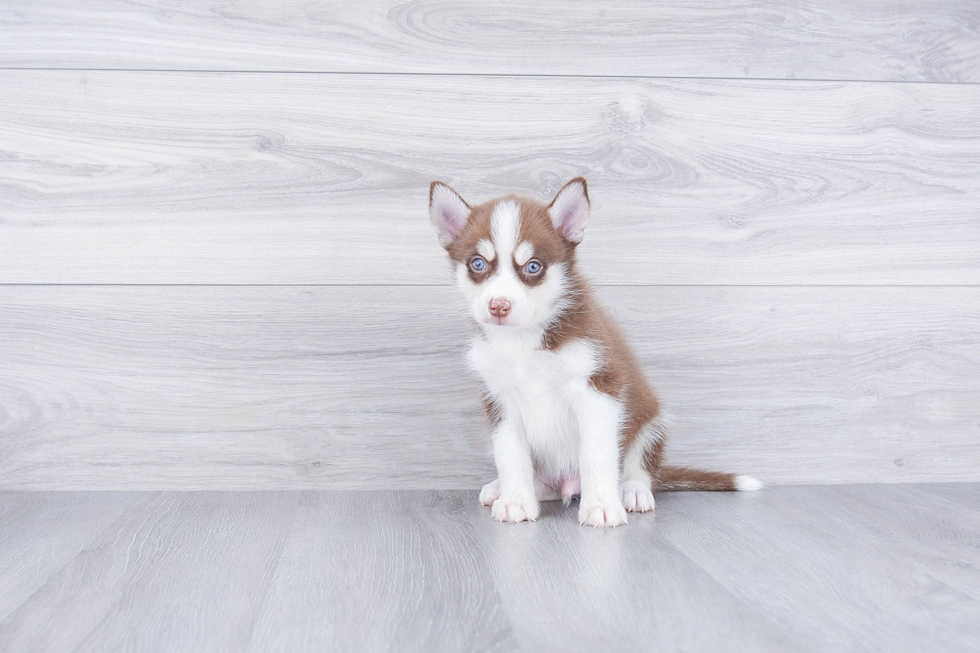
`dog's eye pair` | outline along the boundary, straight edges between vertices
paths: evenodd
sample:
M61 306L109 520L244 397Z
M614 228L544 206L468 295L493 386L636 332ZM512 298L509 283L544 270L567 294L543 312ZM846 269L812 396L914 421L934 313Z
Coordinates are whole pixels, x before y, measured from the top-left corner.
M526 264L524 269L526 274L531 275L535 275L541 272L543 266L539 261L532 259Z
M485 271L487 267L486 261L481 257L477 256L472 259L469 264L471 269L475 272L479 273Z

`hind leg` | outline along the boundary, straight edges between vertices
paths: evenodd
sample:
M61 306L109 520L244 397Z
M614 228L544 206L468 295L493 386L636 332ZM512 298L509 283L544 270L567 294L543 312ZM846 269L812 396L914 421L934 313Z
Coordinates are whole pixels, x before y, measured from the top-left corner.
M621 498L625 509L630 512L646 512L653 511L655 506L655 500L649 485L645 484L643 480L624 480L620 486Z
M651 482L640 478L633 478L631 479L624 479L620 486L620 493L624 508L630 512L646 512L653 511L655 506L655 500L651 488Z
M651 461L659 464L660 451L663 445L664 434L662 423L656 418L645 426L626 453L623 460L622 481L620 485L621 498L625 509L631 512L646 512L654 510L655 500L652 491L652 478L648 470Z

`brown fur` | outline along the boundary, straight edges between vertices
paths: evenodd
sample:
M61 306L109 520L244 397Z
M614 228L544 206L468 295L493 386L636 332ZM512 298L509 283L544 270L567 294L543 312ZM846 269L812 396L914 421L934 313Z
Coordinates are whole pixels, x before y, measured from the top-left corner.
M501 410L497 403L488 395L484 394L482 397L482 401L484 412L491 427L494 428L499 425L502 420Z
M447 249L450 259L457 263L466 262L477 253L477 245L481 239L491 240L491 219L495 206L502 201L512 201L519 206L521 218L521 240L526 240L535 244L534 258L542 262L546 267L555 263L565 263L574 266L574 253L575 245L564 240L555 231L547 212L547 208L531 200L517 196L512 195L475 206L466 225L455 240ZM484 276L490 276L490 272L499 264L506 264L495 259L488 266L488 272Z
M576 295L573 305L546 331L545 344L546 349L556 350L570 340L585 338L597 343L602 350L604 365L589 381L596 390L615 397L626 407L626 416L620 442L620 450L624 453L638 436L642 428L659 414L659 401L647 382L639 364L615 323L595 301L589 288L576 274L573 283Z
M454 242L447 247L450 258L456 262L467 262L476 255L478 241L491 238L491 220L495 206L502 201L514 201L520 208L520 240L533 243L534 257L547 267L556 263L565 263L570 283L571 304L545 332L544 348L556 351L569 341L584 338L597 343L603 354L604 365L589 381L596 390L617 398L624 406L626 411L620 442L621 458L647 425L661 413L659 401L644 376L640 365L615 323L595 301L590 288L577 272L575 254L576 244L564 239L554 227L546 206L522 197L511 195L472 207L469 220ZM664 441L660 438L644 454L644 466L653 479L653 490L735 490L735 477L731 474L666 466L662 465ZM492 400L484 397L484 409L492 426L500 421L499 410ZM489 263L487 273L476 275L471 269L470 276L476 282L497 266L513 262L494 261ZM586 188L585 179L577 178L568 183L580 182Z
M661 491L693 490L700 491L736 491L735 477L733 474L698 470L681 467L660 466L654 478L653 489Z

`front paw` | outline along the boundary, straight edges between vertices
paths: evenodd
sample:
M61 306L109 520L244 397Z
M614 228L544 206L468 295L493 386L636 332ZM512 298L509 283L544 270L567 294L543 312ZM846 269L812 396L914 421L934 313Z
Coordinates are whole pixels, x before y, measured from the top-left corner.
M500 497L500 486L499 479L494 479L493 481L483 486L479 497L482 505L486 506L490 506Z
M624 525L628 523L626 511L618 496L607 500L583 500L579 509L579 521L581 525L596 527L614 527L620 525Z
M514 498L501 497L492 503L491 516L495 519L502 522L512 522L535 521L540 513L539 505L536 500L522 500Z

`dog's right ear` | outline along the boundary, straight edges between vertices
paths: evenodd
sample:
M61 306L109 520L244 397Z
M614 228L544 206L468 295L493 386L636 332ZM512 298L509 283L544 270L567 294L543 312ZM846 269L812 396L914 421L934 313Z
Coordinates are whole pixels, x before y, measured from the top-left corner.
M456 239L468 220L471 209L458 193L448 186L438 181L433 181L430 186L430 218L437 233L441 245L448 249Z

